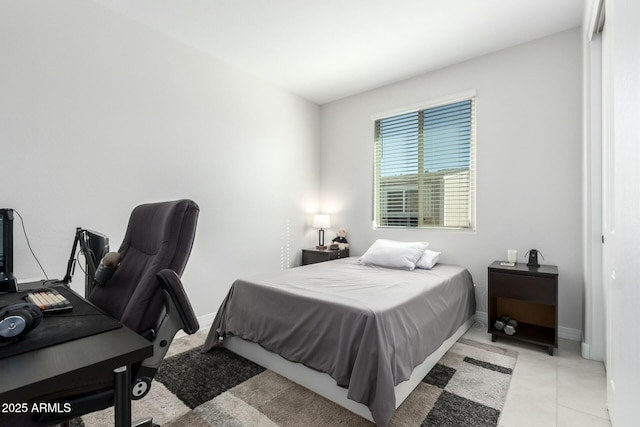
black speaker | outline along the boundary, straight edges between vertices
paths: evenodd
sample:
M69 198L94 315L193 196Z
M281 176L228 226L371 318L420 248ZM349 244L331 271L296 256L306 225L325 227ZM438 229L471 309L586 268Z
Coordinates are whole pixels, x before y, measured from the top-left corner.
M0 342L5 342L18 340L37 327L41 323L43 316L42 312L39 307L34 304L28 303L17 303L0 308Z

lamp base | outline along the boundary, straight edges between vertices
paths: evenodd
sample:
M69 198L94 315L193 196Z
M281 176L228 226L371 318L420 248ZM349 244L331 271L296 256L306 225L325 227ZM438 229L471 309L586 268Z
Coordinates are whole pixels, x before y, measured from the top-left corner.
M321 251L327 250L327 246L318 245L317 247L316 245L316 249L319 250L323 250Z

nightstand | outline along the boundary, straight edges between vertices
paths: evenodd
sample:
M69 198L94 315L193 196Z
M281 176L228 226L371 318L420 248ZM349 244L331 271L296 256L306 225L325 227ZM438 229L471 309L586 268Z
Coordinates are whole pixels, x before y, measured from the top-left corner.
M500 261L496 261L488 267L488 333L492 333L492 341L496 341L498 337L518 340L547 346L549 355L553 355L558 345L558 267L551 265L542 265L538 267L530 267L523 263L518 263L512 267L501 265ZM495 320L507 316L518 321L514 334L510 335L495 327Z
M343 258L349 257L349 248L342 250L334 250L326 249L328 250L306 249L302 249L302 265L306 265L311 264L333 260Z

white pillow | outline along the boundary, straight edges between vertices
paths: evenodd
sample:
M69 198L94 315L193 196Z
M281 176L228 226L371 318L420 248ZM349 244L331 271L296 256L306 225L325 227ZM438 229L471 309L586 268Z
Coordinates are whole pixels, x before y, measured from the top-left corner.
M427 249L426 248L423 254L416 264L416 268L426 269L430 269L437 264L441 252L432 251Z
M381 239L377 239L359 260L361 264L408 270L414 270L417 262L423 255L429 244L426 242L403 242Z

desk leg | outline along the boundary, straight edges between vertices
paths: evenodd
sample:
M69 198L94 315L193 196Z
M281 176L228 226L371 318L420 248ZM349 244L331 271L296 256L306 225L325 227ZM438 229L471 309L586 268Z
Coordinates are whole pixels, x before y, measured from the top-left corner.
M114 410L115 416L114 425L117 427L131 426L131 402L129 394L129 389L131 381L131 374L129 366L123 366L114 370L114 376L115 380L114 389Z

